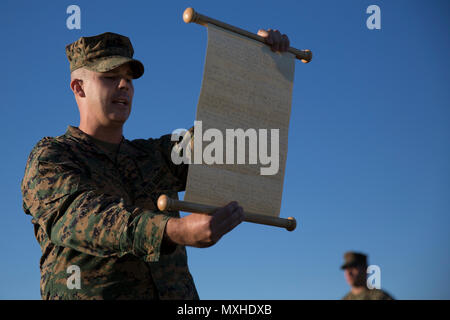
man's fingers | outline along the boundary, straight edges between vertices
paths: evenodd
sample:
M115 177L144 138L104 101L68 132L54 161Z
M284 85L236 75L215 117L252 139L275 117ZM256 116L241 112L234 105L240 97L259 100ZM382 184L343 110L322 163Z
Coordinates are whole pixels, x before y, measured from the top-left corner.
M263 30L265 29L260 29L257 34L265 39L266 44L268 44L273 52L279 51L280 52L284 52L288 50L290 46L290 42L288 37L284 34L281 34L278 29L273 30L271 29Z
M220 208L212 215L219 221L221 221L225 219L231 215L238 207L238 203L236 201L232 201L225 206L221 208Z
M259 29L257 33L258 35L265 38L269 36L267 35L269 35L267 31L263 29Z
M265 38L266 43L270 45L274 44L273 43L271 36L270 38L270 33L271 29L266 30L260 29L257 34L262 37Z
M220 227L222 234L225 234L229 232L242 222L244 218L244 213L243 208L239 206L227 219L223 221L221 226Z
M281 35L280 31L279 31L275 29L271 32L271 36L273 41L272 49L273 47L274 51L280 51L281 39Z
M205 234L206 238L205 238L199 242L199 247L205 247L210 246L218 242L222 236L230 231L243 221L244 216L242 207L238 206L237 202L233 201L227 205L215 211L210 218L209 222L207 223L207 227L210 231L203 230L208 233Z
M281 47L281 51L284 52L288 50L290 46L290 42L288 37L284 34L281 36L281 40L282 44Z

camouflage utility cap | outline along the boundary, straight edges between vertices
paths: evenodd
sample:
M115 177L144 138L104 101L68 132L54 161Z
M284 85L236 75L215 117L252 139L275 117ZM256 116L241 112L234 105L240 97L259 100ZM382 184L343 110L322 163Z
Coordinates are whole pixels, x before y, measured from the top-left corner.
M341 269L345 269L349 267L360 266L367 266L367 255L357 252L353 252L349 251L351 252L346 252L344 255L344 263L341 267Z
M70 63L70 71L72 72L77 69L84 67L90 70L98 72L106 72L116 68L126 63L130 65L134 79L141 77L144 72L144 67L141 62L133 58L134 51L131 42L128 37L113 33L107 32L99 35L88 37L82 37L76 41L66 46L66 54Z

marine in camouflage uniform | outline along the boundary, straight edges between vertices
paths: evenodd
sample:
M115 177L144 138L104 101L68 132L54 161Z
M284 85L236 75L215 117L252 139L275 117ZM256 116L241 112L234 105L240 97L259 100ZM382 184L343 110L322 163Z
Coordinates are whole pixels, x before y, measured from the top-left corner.
M168 135L155 139L122 140L119 145L102 142L75 127L69 126L66 134L56 137L47 137L38 142L29 156L21 186L25 213L31 215L36 237L41 247L42 255L40 260L41 280L41 295L43 299L198 299L198 295L188 267L185 246L163 242L164 230L169 217L179 217L179 212L160 212L155 205L157 197L164 193L172 197L177 197L177 192L185 190L187 165L173 165L170 154L174 143ZM143 74L143 65L137 60L132 59L133 51L129 38L111 33L106 33L98 36L81 38L66 48L72 71L82 66L102 73L125 63L130 63L136 78ZM69 289L67 281L71 274L66 270L73 265L79 266L81 273L81 289Z
M344 255L345 262L341 267L342 270L346 270L346 275L347 281L352 288L357 287L359 292L355 293L351 291L341 299L346 300L394 300L389 294L384 291L380 289L371 289L367 288L366 279L366 272L368 264L367 261L367 255L357 252L346 252Z

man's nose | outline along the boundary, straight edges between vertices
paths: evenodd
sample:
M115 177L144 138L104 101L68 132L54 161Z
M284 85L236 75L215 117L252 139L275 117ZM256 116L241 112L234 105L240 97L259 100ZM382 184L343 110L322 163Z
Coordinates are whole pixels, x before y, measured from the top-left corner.
M119 89L123 89L128 91L130 88L130 82L125 78L121 78L121 79L119 83Z

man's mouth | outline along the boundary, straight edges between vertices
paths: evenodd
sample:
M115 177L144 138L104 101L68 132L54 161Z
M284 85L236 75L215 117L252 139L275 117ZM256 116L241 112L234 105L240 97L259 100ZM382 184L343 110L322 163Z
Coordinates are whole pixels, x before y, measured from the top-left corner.
M129 103L128 99L122 98L119 98L115 99L112 101L113 103L125 106L128 106L129 104Z

